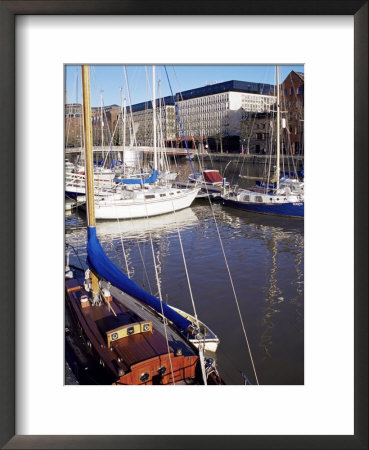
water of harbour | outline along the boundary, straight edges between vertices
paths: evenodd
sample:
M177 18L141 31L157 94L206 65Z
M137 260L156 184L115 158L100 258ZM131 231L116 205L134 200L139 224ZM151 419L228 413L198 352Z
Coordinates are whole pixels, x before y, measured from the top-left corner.
M97 232L101 243L109 258L125 272L138 284L158 296L158 279L163 300L169 304L193 314L191 298L183 260L184 255L197 314L218 336L221 341L215 356L218 368L227 384L245 384L241 372L247 375L252 383L256 382L236 301L237 299L260 385L295 385L304 383L304 224L302 220L255 214L224 207L218 203L210 203L208 199L198 199L188 208L173 214L132 221L108 222L97 222ZM82 263L85 268L86 221L82 210L66 214L66 242L72 245L79 254L79 259L71 251L70 262L78 266ZM232 184L251 185L254 181L237 178L240 172L251 176L260 175L263 170L263 164L243 166L223 163L210 166L220 170ZM185 180L190 172L189 161L177 161L172 167L179 172L179 180Z

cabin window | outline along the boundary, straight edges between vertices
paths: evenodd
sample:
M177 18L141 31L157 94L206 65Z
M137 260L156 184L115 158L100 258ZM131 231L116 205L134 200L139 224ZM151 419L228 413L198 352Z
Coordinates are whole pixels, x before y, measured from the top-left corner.
M150 199L155 198L155 195L149 194L151 195L145 195L145 199Z
M160 194L160 197L165 197L166 196L165 192L164 194Z
M255 199L256 202L262 203L263 202L263 198L260 196L256 196Z
M180 191L177 191L177 194L180 194Z
M174 195L174 193L172 192L170 192L170 195Z

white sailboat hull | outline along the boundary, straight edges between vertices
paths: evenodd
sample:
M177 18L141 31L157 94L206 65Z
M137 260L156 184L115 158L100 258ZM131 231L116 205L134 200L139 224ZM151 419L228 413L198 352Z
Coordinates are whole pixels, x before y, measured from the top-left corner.
M95 206L95 217L99 220L110 220L121 219L119 220L142 218L155 216L170 213L189 207L192 203L198 193L199 189L189 189L181 190L170 188L164 190L160 189L156 190L154 189L132 194L132 198L116 198L96 199Z

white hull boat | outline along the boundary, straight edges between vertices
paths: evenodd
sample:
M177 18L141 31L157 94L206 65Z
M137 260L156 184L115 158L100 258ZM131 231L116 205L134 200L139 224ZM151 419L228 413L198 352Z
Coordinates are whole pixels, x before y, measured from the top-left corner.
M74 171L66 171L65 178L65 192L66 196L74 198L78 195L85 195L85 176L84 171L72 172ZM115 184L114 180L115 176L115 173L109 169L95 169L94 174L94 188L96 193L103 189L110 189L114 188Z
M216 170L208 169L198 173L194 173L190 174L188 178L190 182L195 183L199 185L206 186L212 186L221 187L223 184L223 179L218 170ZM225 182L225 186L229 186L229 182Z
M280 130L286 127L286 122L284 118L281 125L280 110L280 101L279 66L276 71L277 99L276 134L276 170L272 182L275 183L275 188L270 188L267 182L265 189L262 185L249 189L242 189L234 188L233 190L221 195L223 205L256 213L276 215L287 217L300 218L304 218L304 182L288 178L281 180L280 175L280 157L281 151Z
M122 189L122 191L117 193L112 193L106 192L106 195L101 195L95 198L95 217L99 220L112 220L121 219L119 220L142 218L156 216L181 210L190 206L199 192L199 188L189 189L181 189L162 187L145 186L143 189Z

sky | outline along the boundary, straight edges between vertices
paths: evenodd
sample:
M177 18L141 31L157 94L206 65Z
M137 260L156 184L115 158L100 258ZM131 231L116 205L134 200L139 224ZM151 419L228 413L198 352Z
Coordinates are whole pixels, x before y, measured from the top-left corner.
M126 98L126 105L130 104L129 95L133 104L143 102L152 99L152 67L141 65L96 65L90 67L91 102L92 106L100 106L102 97L104 106L115 104L122 105L122 98ZM173 93L181 92L186 90L200 87L210 84L232 80L236 80L271 84L275 84L275 66L268 65L168 65L167 70ZM67 65L65 70L66 90L66 103L82 103L81 94L81 66ZM156 97L164 97L171 94L164 66L157 65L156 70ZM304 65L280 65L280 81L281 83L292 70L304 72ZM124 67L126 68L129 90L128 92L124 71ZM159 79L161 88L159 92Z

